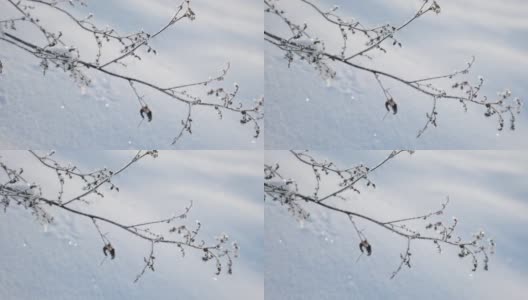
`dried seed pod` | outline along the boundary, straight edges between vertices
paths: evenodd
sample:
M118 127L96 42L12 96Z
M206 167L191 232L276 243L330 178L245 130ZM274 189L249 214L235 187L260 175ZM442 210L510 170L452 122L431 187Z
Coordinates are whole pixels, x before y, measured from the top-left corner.
M391 111L392 109L393 114L396 114L398 110L397 105L393 98L389 98L385 103L385 108L386 106L387 111Z
M113 259L115 258L115 250L110 243L107 243L103 248L103 252L106 257L109 253L110 255L112 260Z
M147 116L149 122L153 121L152 120L152 111L148 108L147 104L140 109L140 114L143 119L144 119L145 115Z
M363 254L365 250L367 252L367 256L370 256L372 253L372 248L371 246L366 239L362 241L361 242L359 245L360 250Z

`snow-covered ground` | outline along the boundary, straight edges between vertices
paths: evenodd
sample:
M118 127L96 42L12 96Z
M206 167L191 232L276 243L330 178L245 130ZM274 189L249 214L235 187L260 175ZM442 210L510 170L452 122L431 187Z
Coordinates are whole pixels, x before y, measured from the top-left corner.
M335 63L328 63L338 74L333 81L324 81L312 65L296 61L289 68L282 52L268 42L265 47L266 149L323 149L327 148L372 149L414 148L419 149L512 149L527 148L528 115L525 105L519 118L516 132L497 132L495 120L485 119L483 108L470 106L467 114L458 102L440 101L438 105L438 128L430 128L420 139L416 138L417 133L424 125L432 106L430 99L387 80L386 84L399 104L399 114L385 117L384 96L371 74ZM484 94L494 97L505 89L510 89L515 96L526 99L528 94L525 79L528 74L527 41L520 37L528 35L528 2L519 0L495 1L463 0L440 0L442 11L439 15L427 14L397 34L404 47L387 47L388 54L371 54L374 60L359 59L361 65L377 67L408 79L448 73L463 68L473 55L477 57L471 73L465 78L475 83L479 75L485 79ZM312 0L324 11L329 11L335 3L340 7L337 13L347 18L355 18L367 25L400 24L414 14L422 1L406 0L397 1L387 0L361 1L331 0ZM278 1L289 17L300 24L306 22L312 35L327 41L326 50L337 54L341 43L339 31L328 23L310 7L299 1ZM265 28L273 33L286 36L290 31L277 17L265 14Z
M65 73L51 68L44 77L37 59L2 41L0 45L0 56L4 69L0 77L0 148L7 149L90 148L103 149L127 149L150 148L185 149L261 149L264 138L254 139L252 125L240 126L240 114L226 112L222 121L213 109L194 108L193 136L186 135L175 147L170 144L181 128L181 120L186 117L187 107L177 101L152 90L141 89L154 113L154 122L138 125L140 119L138 103L127 82L92 72L87 72L92 80L92 86L82 89ZM223 84L231 90L236 82L240 85L239 100L249 107L263 95L263 72L262 31L263 17L260 0L227 0L222 2L207 0L192 0L191 6L196 15L196 21L185 20L176 24L151 42L159 55L144 54L141 61L127 59L128 68L119 70L165 86L201 81L218 75L229 61L232 69ZM154 32L169 21L180 1L164 0L143 1L137 0L113 0L109 1L87 1L88 8L75 8L74 14L84 17L93 12L92 21L101 26L108 24L123 33L130 33L143 29L147 32ZM43 25L61 30L67 39L80 46L82 57L93 59L96 47L92 36L75 29L69 19L44 8L36 12ZM0 1L0 21L7 16L16 16L12 6L6 1ZM21 25L18 32L26 37L36 33ZM111 45L107 50L116 50Z
M148 255L149 245L143 241L103 224L102 230L109 233L117 254L115 260L107 260L102 264L103 256L101 239L90 220L50 210L57 221L52 225L41 226L29 212L11 205L0 217L0 241L2 257L0 261L0 299L28 300L33 299L264 299L263 248L262 157L261 152L245 151L225 151L217 152L199 151L161 152L157 159L146 159L118 176L114 181L120 188L120 192L105 191L105 197L88 206L78 205L81 209L108 216L126 223L148 221L180 213L191 199L194 206L184 223L192 225L199 219L202 224L202 238L209 242L222 233L226 233L240 244L240 257L234 261L233 275L223 274L215 277L215 264L201 262L201 253L187 252L184 259L175 247L157 247L155 272L148 271L137 284L132 282L143 266L143 257ZM2 161L12 167L23 167L26 180L42 183L44 195L53 195L59 187L53 172L36 165L29 153L24 151L1 151ZM58 151L57 158L74 163L86 171L101 167L116 168L133 156L135 152L66 152ZM74 188L66 189L66 194L74 193Z
M528 225L528 189L525 184L528 173L528 156L525 152L504 151L418 151L413 155L400 155L370 175L377 188L361 188L361 195L348 192L349 202L332 202L340 207L367 214L382 220L403 218L438 209L448 195L451 201L443 218L449 221L453 215L459 219L458 231L463 238L481 230L497 242L496 254L490 257L490 271L471 272L471 261L458 259L456 249L443 248L443 253L439 255L433 243L417 242L412 245L412 269L405 268L391 281L390 276L399 263L399 257L407 242L364 222L357 223L363 229L374 249L371 257L364 256L356 263L359 253L357 236L347 217L302 203L312 216L311 220L300 223L276 202L267 202L265 206L265 294L268 299L499 299L507 295L508 299L525 299L527 291L528 263L525 253L528 241L525 229ZM312 194L315 180L309 167L298 164L287 151L267 151L265 162L269 164L279 162L282 176L295 179L301 191ZM346 167L362 163L373 165L388 155L388 151L372 151L368 152L335 150L312 153L316 158L333 160L339 166ZM337 183L332 180L321 187L328 192Z

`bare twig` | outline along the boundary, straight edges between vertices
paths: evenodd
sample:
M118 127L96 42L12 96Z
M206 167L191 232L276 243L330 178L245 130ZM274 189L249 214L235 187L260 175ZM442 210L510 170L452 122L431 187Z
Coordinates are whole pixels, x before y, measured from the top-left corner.
M80 0L64 1L25 0L16 1L7 0L8 4L13 7L16 14L8 19L0 21L1 34L0 40L32 55L41 61L40 65L45 73L51 67L56 67L67 73L81 86L88 86L92 83L86 72L90 70L119 79L127 81L142 108L147 107L147 101L140 94L139 89L144 88L156 91L186 106L188 116L182 122L182 129L174 139L172 144L176 143L185 132L191 134L191 117L192 109L197 107L213 109L221 114L221 112L238 114L242 124L252 124L255 130L255 138L260 135L260 121L263 116L263 98L257 99L253 105L249 107L241 102L234 102L239 88L237 83L233 92L229 92L226 87L212 87L213 92L204 89L208 86L214 86L224 81L229 69L229 65L221 71L219 75L201 81L179 84L172 84L167 87L163 87L156 83L137 77L127 75L114 66L126 67L126 61L130 58L141 60L140 50L145 50L149 55L158 53L150 44L151 40L158 37L170 28L186 19L191 21L195 19L195 14L191 7L191 0L181 0L172 18L163 26L152 34L142 31L124 35L119 33L116 29L108 27L101 28L95 24L92 13L84 18L76 17L70 10L77 5L86 6L85 2ZM52 12L67 16L76 28L93 35L98 51L94 61L81 58L82 49L69 43L64 37L62 31L55 32L44 25L46 20L41 20L35 16L37 11L44 7L49 8ZM45 37L45 45L16 30L19 23L28 23ZM117 44L121 53L105 62L101 63L101 58L106 48L111 43Z
M423 0L421 5L414 14L399 26L393 26L389 24L368 28L357 20L347 20L337 14L339 7L335 6L327 12L311 1L305 0L299 0L299 6L307 6L313 9L327 22L337 27L343 41L343 45L337 54L327 49L326 41L310 33L310 23L296 23L281 6L280 1L274 0L264 0L265 6L265 13L272 15L289 28L289 35L282 36L267 29L264 30L264 40L281 50L289 65L296 59L306 62L314 66L321 74L323 78L334 78L336 74L329 65L333 62L339 63L373 75L383 92L386 99L385 107L396 113L397 107L396 100L388 93L388 89L383 86L382 79L391 80L403 87L409 88L431 99L433 107L431 113L426 114L426 125L418 132L417 137L421 137L431 124L436 127L436 122L438 114L436 107L438 101L455 101L461 103L465 111L469 104L483 108L485 117L496 116L499 131L503 130L507 118L511 130L515 129L516 116L520 113L521 102L520 98L513 98L509 90L503 91L495 100L479 94L484 80L481 76L476 84L472 84L467 80L454 80L459 76L468 74L475 60L474 56L466 67L461 70L442 75L427 76L423 78L410 79L378 69L367 66L362 60L361 64L359 58L373 59L369 54L378 51L386 53L389 46L402 46L402 42L397 39L397 34L423 16L431 12L439 14L441 9L437 1L431 0ZM358 41L366 40L364 48L351 53L347 42L352 36ZM447 83L451 88L446 90L439 87L441 83Z
M42 223L53 223L54 219L48 211L49 207L55 207L61 211L91 220L103 243L103 252L105 256L109 254L113 260L117 252L115 243L111 243L109 235L102 230L102 226L114 227L151 244L150 254L144 260L145 266L135 279L135 283L143 276L146 270L154 270L154 249L156 245L163 244L176 246L184 256L186 249L203 253L202 261L214 261L217 275L226 267L228 275L232 273L232 258L237 256L238 248L237 243L232 243L232 248L228 247L229 238L224 234L216 238L215 243L207 244L205 240L198 238L202 224L198 222L196 227L192 228L182 224L176 225L177 221L186 219L192 208L192 201L181 214L155 220L139 222L127 225L116 220L111 216L106 216L87 212L74 206L76 202L81 201L89 204L87 197L94 194L104 198L104 193L100 190L104 186L119 193L119 188L111 182L113 177L123 172L137 162L148 156L156 158L159 153L155 150L149 151L138 151L129 162L119 169L115 171L104 168L91 172L84 172L74 165L64 165L53 158L53 151L45 155L39 154L35 151L29 151L33 159L40 165L55 172L60 185L59 195L54 199L44 196L42 191L46 186L28 182L22 175L24 169L14 169L0 159L0 168L3 172L0 176L0 203L6 213L12 202L28 210ZM83 192L67 201L60 201L64 185L76 181L84 183ZM154 230L153 225L164 225L169 227L166 232Z
M465 240L454 234L458 221L455 217L450 224L440 219L449 203L449 197L440 209L415 216L384 221L355 211L342 208L335 204L325 200L331 198L336 198L346 201L350 200L342 194L350 190L360 193L357 183L361 181L365 182L366 187L377 187L368 177L371 173L399 155L403 151L393 151L383 160L371 168L361 165L350 168L340 168L330 161L321 162L306 152L299 152L291 151L295 159L301 163L311 167L317 180L315 190L318 190L323 179L327 177L338 178L339 182L334 191L324 197L318 198L317 193L310 195L299 191L295 179L286 179L279 171L279 163L272 165L265 165L264 190L265 199L276 201L287 208L295 217L301 220L309 219L310 215L303 206L312 205L348 217L358 237L361 252L366 250L369 257L373 250L371 243L367 241L365 233L358 228L358 221L374 224L391 233L407 240L407 248L401 256L401 262L391 276L393 279L403 266L411 267L411 241L425 241L432 242L440 253L443 245L459 249L459 257L471 256L473 266L472 270L476 271L478 265L482 262L484 270L488 270L489 253L493 253L495 244L493 240L484 241L484 232L481 231L474 235L472 239Z

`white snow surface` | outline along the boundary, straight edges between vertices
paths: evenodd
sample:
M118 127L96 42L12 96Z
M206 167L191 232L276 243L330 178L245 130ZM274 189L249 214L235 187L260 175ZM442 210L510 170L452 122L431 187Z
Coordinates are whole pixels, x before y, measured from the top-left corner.
M79 204L76 208L108 216L127 224L164 218L183 212L189 201L193 199L193 208L183 224L194 226L197 219L202 223L201 237L212 242L216 236L225 233L240 245L240 257L234 260L233 275L215 275L216 269L214 263L203 263L201 254L188 250L184 259L176 247L158 246L156 252L155 272L148 271L137 284L132 282L143 267L143 260L150 248L149 244L119 230L100 223L102 231L107 234L116 250L116 260L104 259L101 239L90 220L51 209L55 222L50 225L40 225L29 212L13 205L0 215L0 241L2 256L0 260L0 299L30 300L85 299L264 299L263 256L263 214L261 169L262 157L259 152L223 151L219 152L197 151L161 152L158 158L142 161L115 178L114 182L120 189L119 193L105 189L105 197L94 200L90 206ZM10 166L23 167L25 179L42 184L44 196L56 195L58 183L53 172L41 167L35 167L35 162L26 151L1 151L2 161ZM57 158L74 163L84 171L106 166L111 169L120 166L136 152L115 151L109 152L57 152ZM75 185L65 190L65 197L74 193L79 186Z
M411 246L412 256L411 269L405 268L391 281L390 276L400 262L399 256L405 249L406 241L380 229L375 225L356 220L359 228L366 236L373 248L372 257L363 256L356 262L360 254L357 236L347 217L302 203L311 214L309 221L299 222L283 207L274 201L265 204L265 299L358 299L499 299L507 295L508 299L524 300L527 292L528 262L525 253L528 241L525 229L528 224L528 190L525 184L528 173L528 156L525 152L505 151L418 151L413 155L402 155L375 171L370 177L376 185L376 189L361 187L361 195L347 191L348 202L336 199L332 204L383 220L391 220L413 216L440 208L448 195L451 201L442 219L449 222L455 216L458 220L457 232L464 238L482 229L497 242L496 254L490 257L489 271L471 272L471 261L459 259L457 249L444 248L440 255L432 243L414 242ZM296 180L301 192L312 194L315 181L309 167L300 164L284 151L267 151L266 164L280 163L281 176ZM344 167L363 163L370 166L387 156L389 151L372 151L368 152L333 150L312 152L319 159L329 159ZM329 193L336 183L332 180L321 186L321 194Z
M61 148L124 149L152 148L183 149L261 149L263 144L263 138L253 139L254 131L251 125L241 126L239 114L226 112L222 121L213 109L195 107L193 115L193 134L184 136L176 146L169 145L181 129L181 121L186 117L187 109L185 105L154 90L138 87L154 114L154 120L150 123L145 122L138 128L140 107L127 82L92 72L87 72L93 83L88 87L80 87L64 72L51 66L44 77L38 59L4 42L0 42L0 59L4 67L0 79L0 147L4 149L38 149ZM220 2L209 0L191 0L191 6L196 15L196 21L183 20L150 42L159 55L143 53L141 62L131 58L126 58L127 68L117 67L113 70L158 83L162 87L201 81L218 75L229 61L232 68L222 85L231 90L235 81L240 84L240 92L236 99L249 107L263 95L262 13L260 0L228 0ZM87 1L88 8L75 8L72 13L83 18L93 13L91 21L102 26L109 24L123 34L142 30L151 32L165 25L172 16L179 1L159 0L147 1L112 0L108 1ZM93 60L96 51L94 37L76 29L68 19L45 8L35 12L43 25L62 31L67 41L74 43L81 52L81 57ZM11 4L3 0L0 4L0 18L16 15ZM38 41L42 37L22 24L16 32L24 37L35 36ZM113 54L119 54L111 44L101 60L105 61ZM206 88L218 87L214 84Z
M523 138L528 132L528 113L525 105L518 117L517 130L498 132L496 119L486 119L482 108L470 105L467 114L459 103L447 100L438 102L438 128L431 127L420 139L416 138L418 132L426 123L426 114L431 111L432 103L430 99L388 80L383 81L399 105L399 114L385 116L384 96L372 75L338 63L326 61L337 74L333 81L322 78L312 66L301 61L294 61L289 68L283 52L267 42L265 48L266 134L266 149L315 149L344 148L361 150L406 148L425 149L515 149L528 147L528 140ZM396 35L403 44L402 48L387 46L388 54L372 53L373 60L360 59L358 64L377 68L411 79L447 73L462 68L476 55L476 63L466 79L475 83L481 75L485 79L483 94L492 97L508 88L515 96L527 100L528 90L525 83L528 67L526 56L528 41L516 38L528 34L528 24L525 17L528 12L527 1L509 0L499 2L470 0L443 0L438 2L442 8L442 13L425 15ZM348 19L352 17L367 25L400 24L414 14L422 1L400 1L376 0L372 1L314 0L323 11L330 11L335 3L340 7L335 13ZM330 25L310 7L299 1L277 1L289 17L300 24L306 22L312 35L326 42L326 51L338 53L342 43L338 28ZM290 31L277 17L265 14L265 28L273 33L286 36ZM361 49L353 41L356 37L350 37L349 44L352 49Z

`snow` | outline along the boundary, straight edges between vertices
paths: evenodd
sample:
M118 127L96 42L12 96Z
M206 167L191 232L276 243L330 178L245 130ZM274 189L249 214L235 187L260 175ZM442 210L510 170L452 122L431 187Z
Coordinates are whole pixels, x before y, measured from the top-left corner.
M484 109L470 105L468 114L458 102L442 101L438 103L438 128L430 128L420 139L415 137L426 121L425 114L431 112L432 100L389 81L385 82L399 105L399 114L385 117L384 96L372 75L331 61L324 61L337 73L330 83L320 76L313 66L295 60L289 69L283 52L267 42L264 47L265 56L266 126L265 149L322 149L326 148L371 149L409 148L414 149L508 149L527 148L528 140L521 138L527 134L528 112L523 106L515 132L505 131L497 135L497 121L483 117ZM443 13L426 15L397 35L404 47L388 47L388 54L373 54L373 60L359 58L359 64L389 71L407 78L419 78L425 75L442 74L461 67L474 54L477 60L467 79L474 82L480 73L486 78L483 93L491 97L508 87L512 95L527 100L528 91L524 83L528 60L521 54L528 44L515 38L510 32L526 36L528 28L521 12L528 13L528 7L514 0L502 1L500 7L489 2L467 0L463 1L439 1ZM390 23L399 24L414 13L422 1L389 1L379 0L364 2L315 0L324 12L335 4L341 6L337 12L340 16L353 17L370 25ZM298 1L279 1L278 5L285 10L288 17L300 24L306 21L310 33L324 41L327 51L338 54L342 41L338 29L330 25L311 8ZM290 31L277 17L265 14L265 28L274 34L287 35ZM356 49L361 46L349 38L349 47ZM492 23L494 29L487 28Z
M372 257L360 256L356 236L347 218L306 205L310 220L296 221L279 203L262 202L262 151L162 151L158 159L142 162L115 179L121 190L82 208L128 221L178 214L190 199L194 205L186 224L202 221L204 237L210 240L227 233L241 245L240 257L234 261L234 275L214 275L214 265L201 263L201 253L188 252L184 259L171 248L158 248L156 272L149 272L136 284L132 283L149 251L148 244L106 226L118 253L115 260L103 260L100 237L90 221L49 208L56 221L52 225L40 224L22 207L10 207L0 220L0 299L304 299L495 299L500 298L521 299L527 294L528 262L526 258L528 215L527 189L528 155L520 151L419 151L411 157L401 156L372 175L378 189L347 195L351 200L340 205L382 218L407 216L437 208L447 195L452 200L446 220L456 219L466 237L482 229L497 241L497 253L491 259L489 272L472 273L468 261L460 261L453 250L446 249L440 256L428 242L413 245L412 270L404 269L393 281L389 278L406 243L370 225L360 222L374 248ZM495 121L484 119L482 109L470 106L466 114L458 103L438 102L438 128L431 128L419 139L415 138L432 106L426 98L387 82L398 104L399 114L386 114L385 99L371 75L328 61L318 68L295 60L289 68L282 52L262 41L262 23L277 34L287 30L269 16L263 17L261 0L193 0L197 20L176 25L151 43L159 55L144 55L142 62L128 61L127 74L138 74L163 86L214 78L228 61L232 67L223 86L240 90L238 97L248 106L265 93L266 105L261 137L254 139L252 126L241 126L239 114L224 113L221 121L214 110L196 109L193 113L193 135L185 135L175 147L169 146L187 112L185 106L148 89L140 89L154 113L154 121L139 124L138 102L126 82L87 70L91 85L80 85L64 72L51 67L44 77L38 60L0 41L0 149L67 149L56 156L86 168L104 165L114 168L131 156L131 152L89 152L93 149L173 148L178 149L314 149L316 154L342 165L378 162L387 152L359 152L354 149L520 149L528 147L528 115L524 106L515 132L497 132ZM442 14L427 16L401 33L402 48L391 49L389 55L375 55L373 65L410 78L456 70L474 54L478 60L468 80L485 79L485 94L507 93L528 100L526 40L517 38L528 33L528 6L520 1L441 0ZM148 33L165 23L174 11L174 0L88 1L89 8L77 8L76 14L126 33L144 29ZM325 9L374 24L401 21L410 15L421 1L395 0L352 1L340 0L318 0ZM339 32L321 22L312 9L293 9L300 1L279 1L294 19L307 22L328 49L339 49ZM59 187L52 172L33 167L28 152L2 151L0 155L7 164L24 166L27 176L42 184L51 195ZM315 184L309 168L297 166L286 151L265 151L266 163L282 162L280 172L294 180L302 192ZM76 31L64 33L79 49L82 58L93 56L96 50L89 35ZM54 17L45 9L38 16L54 29L70 26L66 18ZM306 39L298 42L313 47L316 56L324 45ZM57 46L50 50L75 59L70 49ZM0 2L0 19L8 12L9 2ZM278 181L271 184L292 190L292 185ZM330 185L323 185L320 192L329 191ZM30 34L27 27L21 27L19 32Z
M349 203L336 199L332 204L384 220L411 216L438 208L448 195L451 200L443 220L449 221L456 214L459 232L467 237L481 229L497 241L496 254L490 257L490 271L471 272L470 262L458 259L456 249L444 248L440 255L432 243L418 242L412 244L412 269L405 268L391 281L390 276L399 263L399 257L407 242L363 221L357 223L366 235L373 248L372 257L363 256L356 262L360 254L357 236L347 217L302 203L312 217L308 221L298 222L285 208L274 202L267 201L265 207L265 294L267 299L359 299L495 299L503 297L506 291L509 299L524 299L527 291L528 263L524 250L528 244L525 228L528 224L528 193L524 181L528 173L528 155L521 151L418 151L411 156L402 154L371 174L377 189L361 188L361 194L348 193ZM295 179L301 191L311 195L315 182L309 167L299 164L286 151L269 151L266 155L265 164L280 163L281 175ZM368 165L379 161L388 155L388 151L358 151L329 150L312 153L319 159L327 158L336 162L338 166L354 166L362 161ZM327 192L336 184L333 180L320 187Z
M0 243L2 250L0 265L0 299L165 299L264 299L263 256L263 215L261 170L262 158L258 152L225 151L221 152L193 151L177 152L161 151L159 157L140 162L113 180L120 188L120 192L105 191L105 198L95 201L89 206L79 204L76 208L110 216L125 223L148 220L182 212L189 200L193 200L193 208L184 223L193 227L198 218L202 223L202 237L211 242L224 232L241 246L240 257L234 260L233 275L222 274L216 277L214 264L201 262L201 253L187 252L184 259L175 247L157 247L155 272L147 272L138 283L134 284L134 279L143 266L143 258L148 254L149 245L121 231L102 224L102 230L108 233L116 250L116 260L103 259L101 239L90 220L62 213L55 209L49 209L56 222L48 226L40 225L30 213L16 206L10 206L0 219ZM48 196L56 193L58 186L54 173L35 165L29 153L22 151L2 151L2 161L8 165L24 167L24 177L43 184L43 193ZM70 161L86 171L106 165L110 168L118 167L135 153L121 152L57 151L57 158L64 162ZM65 189L65 197L76 191L75 186Z
M213 109L196 108L193 113L193 136L186 135L176 147L170 144L181 128L181 120L186 117L187 106L149 89L141 89L154 113L154 121L137 126L140 119L138 103L127 82L89 71L85 74L93 81L89 87L80 86L71 79L68 74L51 66L44 77L38 60L2 41L0 45L0 56L4 69L0 77L0 147L4 149L88 148L109 149L163 148L172 149L261 149L263 144L262 137L253 142L253 127L240 125L240 114L226 112L222 121ZM142 61L127 60L128 68L114 68L129 75L135 75L164 86L200 81L212 76L216 77L226 63L230 61L231 69L223 85L230 89L235 81L241 86L237 99L249 107L263 94L261 35L262 16L260 2L240 0L223 1L220 6L214 1L202 1L193 1L197 19L192 22L188 21L177 24L151 43L159 55L143 54ZM149 1L149 6L142 1L114 1L90 1L87 8L77 7L73 13L83 18L90 13L94 15L90 21L100 25L108 24L123 33L134 32L144 27L147 32L153 31L166 23L174 11L174 1L164 0ZM44 25L59 30L66 27L72 30L63 30L65 39L78 47L82 58L93 58L96 52L92 36L75 29L68 18L51 14L50 10L44 9L37 13ZM0 20L7 14L16 14L8 2L4 1L0 5ZM119 50L110 46L103 56L103 60ZM21 25L17 32L27 34L38 34ZM66 49L56 49L62 53L66 53Z

